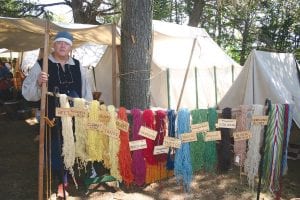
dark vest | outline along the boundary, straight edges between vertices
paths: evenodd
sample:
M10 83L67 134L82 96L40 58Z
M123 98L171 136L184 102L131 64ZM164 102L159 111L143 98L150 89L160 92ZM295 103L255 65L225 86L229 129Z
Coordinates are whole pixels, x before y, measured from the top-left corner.
M65 71L63 71L63 70L59 63L53 63L52 61L48 59L48 72L49 76L48 81L48 91L51 92L62 94L66 94L67 96L74 97L82 97L82 84L80 66L79 61L73 58L75 65L73 65L65 64ZM51 120L54 116L55 107L58 106L58 100L50 96L49 95L48 102L48 115ZM38 61L41 67L43 62L43 61L42 59Z

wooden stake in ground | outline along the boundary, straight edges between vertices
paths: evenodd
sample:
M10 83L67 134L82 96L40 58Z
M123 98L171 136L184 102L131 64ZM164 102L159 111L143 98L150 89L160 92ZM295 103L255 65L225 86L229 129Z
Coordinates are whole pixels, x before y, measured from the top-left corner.
M40 112L40 127L39 148L39 166L38 187L38 199L41 200L43 199L43 179L44 173L43 175L44 163L44 147L45 127L45 118L44 120L45 115L46 103L47 83L42 83L41 101ZM44 49L43 62L43 66L42 71L48 73L48 61L49 31L49 22L48 19L45 23L45 32Z

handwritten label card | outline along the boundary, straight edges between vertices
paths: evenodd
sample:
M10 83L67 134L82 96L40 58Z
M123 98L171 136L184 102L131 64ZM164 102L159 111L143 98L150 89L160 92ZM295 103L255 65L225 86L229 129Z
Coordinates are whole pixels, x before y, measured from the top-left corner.
M205 132L209 131L209 126L208 122L202 122L204 123L196 124L192 124L191 126L192 132L196 132L197 133L201 132Z
M99 121L104 123L108 123L110 119L110 115L108 111L100 110L99 113Z
M72 117L71 110L70 108L66 108L56 107L55 112L56 116L61 117Z
M248 140L249 139L253 136L252 135L250 131L241 131L239 132L235 132L233 133L234 141Z
M142 139L142 140L131 141L129 142L130 150L131 151L133 151L147 148L147 146L146 139Z
M218 119L218 128L228 128L235 129L236 127L236 119Z
M123 131L128 132L129 130L129 123L123 120L119 119L116 120L116 125L118 129Z
M87 125L87 129L94 130L100 130L104 129L104 125L102 123L98 122L88 122Z
M72 107L71 110L72 115L75 117L86 117L88 114L87 110L83 108L76 108Z
M197 134L196 132L192 132L190 133L185 133L181 135L181 139L182 143L192 142L197 141Z
M154 155L164 154L168 153L169 147L163 146L165 145L160 145L158 146L154 146L153 156Z
M210 132L206 132L204 140L205 142L210 141L222 140L221 139L221 131L214 131Z
M143 136L152 140L155 140L156 136L157 136L157 132L154 130L148 128L144 126L141 126L139 131L139 135Z
M180 140L176 138L165 136L164 138L163 145L167 147L180 148L181 144L181 140Z
M118 129L106 128L104 130L104 134L108 135L110 137L117 139L119 139L120 131Z
M268 116L253 116L252 119L253 124L256 125L267 125L268 121Z

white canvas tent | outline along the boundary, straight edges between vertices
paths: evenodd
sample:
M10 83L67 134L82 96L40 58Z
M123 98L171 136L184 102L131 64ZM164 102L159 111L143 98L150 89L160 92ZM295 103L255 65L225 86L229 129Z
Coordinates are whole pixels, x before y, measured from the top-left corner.
M151 105L155 107L169 108L176 108L180 94L186 70L187 69L191 53L192 51L191 67L187 79L180 106L190 108L214 106L225 94L230 87L233 81L241 70L241 66L229 57L212 39L204 29L158 21L153 20L153 32L154 40L153 49L153 56L151 70L151 79L150 83L151 95ZM97 90L102 92L102 98L106 104L112 104L113 100L112 93L112 72L111 68L112 54L111 48L107 48L107 50L95 69L96 75L96 86ZM117 107L119 104L119 83L117 79ZM192 47L194 40L196 41L194 50Z
M293 118L298 127L300 127L300 85L297 73L297 66L293 55L288 53L275 53L253 50L248 57L246 61L243 69L230 89L220 102L219 104L219 108L231 107L233 108L242 105L264 104L266 97L270 99L272 103L290 104L294 104Z
M5 48L13 51L20 52L25 51L32 50L44 47L45 20L37 18L30 19L20 18L12 18L0 17L0 48ZM109 24L105 25L99 25L73 24L67 24L59 25L51 22L49 23L50 31L50 41L52 41L52 37L59 31L68 31L72 33L74 37L74 47L80 46L82 43L89 42L97 44L110 45L113 43L112 38L113 33L112 30L113 25ZM120 37L116 34L116 45L120 44Z

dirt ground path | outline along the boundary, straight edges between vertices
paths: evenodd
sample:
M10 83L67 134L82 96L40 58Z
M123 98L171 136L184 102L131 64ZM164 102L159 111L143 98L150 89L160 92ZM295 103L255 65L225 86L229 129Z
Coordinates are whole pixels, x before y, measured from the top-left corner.
M78 190L76 190L74 184L70 183L69 189L70 195L69 199L77 199L110 200L115 199L126 200L143 200L154 199L165 200L200 199L217 200L219 199L232 200L256 199L256 192L248 189L246 177L239 178L238 169L235 168L225 175L210 175L202 173L194 175L191 187L191 192L187 193L183 193L182 185L176 183L176 179L172 177L166 180L155 183L142 188L132 187L128 188L124 187L117 188L114 184L106 184L92 185L87 192L80 184ZM30 200L37 199L38 182L38 143L35 139L39 132L39 125L29 125L23 120L9 120L2 116L0 120L0 181L1 185L0 190L0 199L15 200ZM289 170L287 175L283 180L283 199L300 198L300 161L296 161L288 160ZM261 193L261 199L274 199L267 193Z

